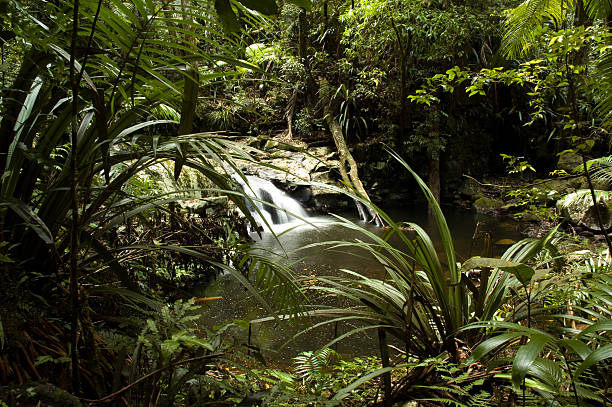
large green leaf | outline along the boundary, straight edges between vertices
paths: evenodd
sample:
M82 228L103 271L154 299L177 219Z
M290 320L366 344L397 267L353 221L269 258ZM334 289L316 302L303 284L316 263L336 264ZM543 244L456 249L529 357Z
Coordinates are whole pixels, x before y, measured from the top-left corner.
M36 234L46 245L53 245L55 242L52 233L42 219L27 205L21 201L13 198L9 198L0 200L0 205L4 205L7 206L15 212Z
M240 27L238 19L232 8L231 4L229 0L215 0L214 5L215 9L225 31L231 33L240 31Z
M612 344L607 344L596 349L586 357L586 358L578 367L575 372L575 378L579 377L585 370L598 363L602 361L607 359L612 358Z
M523 380L531 368L534 362L544 348L549 343L550 339L549 335L538 334L532 334L530 337L529 343L520 347L515 356L512 367L512 382L515 387L518 388L522 385Z
M507 333L501 334L488 339L479 344L469 356L465 363L470 364L474 363L490 353L495 350L499 349L500 347L508 345L512 341L518 338L523 336L523 332L509 332Z
M516 276L519 281L525 286L529 285L533 276L534 276L535 272L532 268L526 265L522 264L518 264L518 265L502 267L501 268L503 271L508 272Z

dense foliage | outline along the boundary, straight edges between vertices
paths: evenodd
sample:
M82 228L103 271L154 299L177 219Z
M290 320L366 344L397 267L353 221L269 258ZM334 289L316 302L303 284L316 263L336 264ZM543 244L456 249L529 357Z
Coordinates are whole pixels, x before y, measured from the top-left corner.
M610 25L612 6L609 0L574 1L336 0L276 2L272 0L0 0L0 276L0 406L113 404L124 405L357 405L413 402L422 405L608 405L612 397L610 380L612 279L610 272L610 142L612 69ZM346 194L368 216L385 224L379 233L339 216L334 225L361 234L355 241L320 242L308 247L330 252L360 250L375 259L386 272L383 278L368 278L356 270L342 270L342 276L296 276L284 253L278 257L250 246L247 224L256 225L256 206L244 170L261 166L284 173L273 164L259 162L265 148L282 144L287 148L278 157L340 162L320 189L338 193L343 180ZM477 177L507 172L515 186L502 188L507 209L544 220L549 229L511 245L500 259L488 253L460 261L440 203L458 194L465 174ZM329 326L351 327L322 348L302 352L293 359L293 367L272 367L250 339L254 323L292 324L296 338ZM192 288L223 274L232 275L270 316L252 321L233 320L213 327L202 317L203 307L213 312L224 306L219 297L194 297ZM420 225L398 223L367 199L366 190L378 199L419 190L440 238L441 250ZM558 212L589 199L595 220L582 229L599 239L588 240L557 223ZM339 340L366 332L377 334L377 355L345 360L333 348ZM575 158L569 171L555 170L553 175L578 178L584 186L561 199L560 188L545 190L540 186L560 179L530 182L556 168L558 156ZM314 156L307 144L324 146L325 157ZM234 332L243 331L249 340L234 340Z

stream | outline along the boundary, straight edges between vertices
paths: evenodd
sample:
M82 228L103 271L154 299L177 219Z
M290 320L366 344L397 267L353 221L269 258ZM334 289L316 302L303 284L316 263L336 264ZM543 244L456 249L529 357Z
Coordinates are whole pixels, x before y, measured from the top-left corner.
M278 235L268 232L262 232L261 237L253 233L254 246L269 251L284 254L285 261L295 263L293 268L296 274L309 276L336 275L341 268L358 272L369 277L384 278L384 269L370 254L359 253L357 249L329 252L317 247L295 252L299 248L318 242L335 240L350 241L364 238L361 233L330 223L333 217L312 217L307 220L313 224L294 228L296 221L272 225ZM501 255L510 243L521 239L517 223L510 220L503 220L470 212L454 207L442 207L452 234L458 261L463 261L472 255L482 255L484 242L482 238L473 241L476 224L481 232L489 232L493 244L493 255ZM259 348L265 358L279 364L290 364L292 359L301 351L319 349L335 337L349 330L347 326L335 327L331 325L311 331L287 344L287 340L295 334L295 330L287 323L266 322L252 325L250 344ZM221 275L215 280L195 289L192 293L199 297L223 297L218 300L205 302L205 317L209 326L235 320L248 321L267 316L262 306L252 298L243 286L230 275ZM434 223L428 216L426 208L418 207L390 208L386 211L394 221L407 221L416 223L425 229L440 252L442 249ZM338 343L334 349L345 357L375 354L377 350L376 331L369 334L354 335ZM354 213L342 215L368 230L380 235L383 230L358 219ZM246 344L249 339L247 330L235 328L229 330L237 343Z

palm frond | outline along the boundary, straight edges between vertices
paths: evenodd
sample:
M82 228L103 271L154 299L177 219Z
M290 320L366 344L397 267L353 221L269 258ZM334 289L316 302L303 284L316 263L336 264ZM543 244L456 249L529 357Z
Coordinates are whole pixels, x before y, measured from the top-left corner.
M612 53L609 49L601 53L597 60L596 71L599 79L595 89L598 100L597 103L597 110L602 118L603 117L606 123L609 123L612 119ZM610 46L610 38L606 45Z
M612 0L585 0L584 3L585 9L587 13L591 18L596 19L605 19L609 18L612 14Z

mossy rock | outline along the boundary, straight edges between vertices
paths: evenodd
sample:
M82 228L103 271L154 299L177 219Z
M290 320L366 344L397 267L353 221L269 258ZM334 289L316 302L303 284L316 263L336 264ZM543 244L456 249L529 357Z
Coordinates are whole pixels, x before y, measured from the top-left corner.
M477 199L473 204L474 209L479 213L492 214L498 212L502 207L505 204L500 200L482 196Z
M596 210L589 190L582 189L565 196L557 202L556 207L557 211L565 218L574 224L588 228L592 230L600 230L597 218ZM612 228L612 194L608 191L597 190L595 191L602 222L606 230Z
M273 149L278 149L280 144L279 142L275 140L270 139L268 140L267 140L264 146L264 150L267 151L269 151Z
M574 169L582 164L582 158L578 155L574 153L566 153L560 156L557 164L557 168L565 171L568 173L572 173Z
M582 182L582 178L570 178L568 179L554 179L548 180L538 185L538 187L548 193L552 191L559 193L560 195L564 195L569 194L574 192L580 188Z

